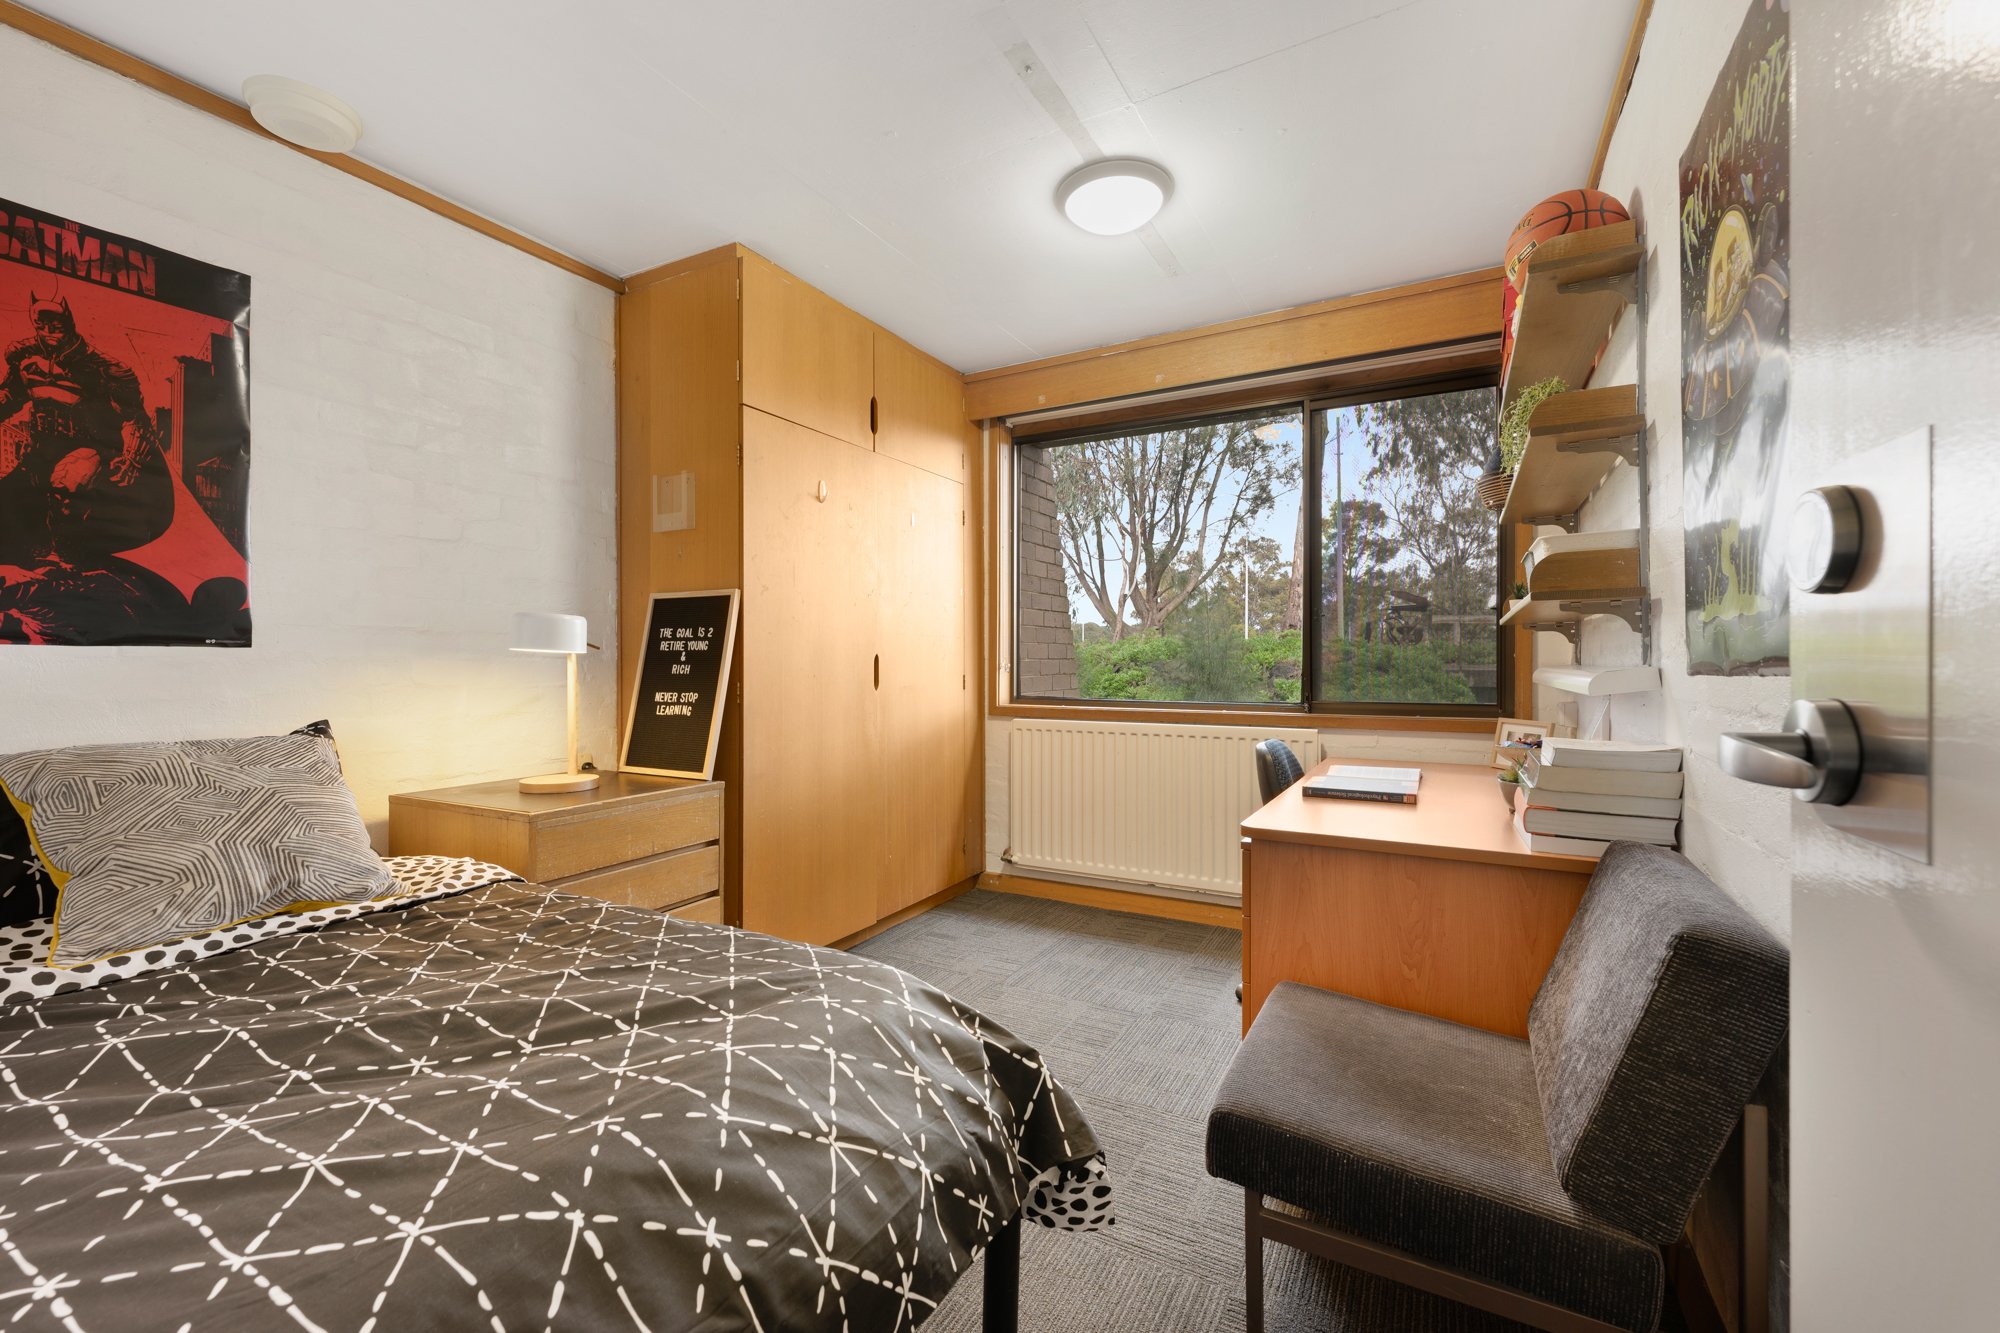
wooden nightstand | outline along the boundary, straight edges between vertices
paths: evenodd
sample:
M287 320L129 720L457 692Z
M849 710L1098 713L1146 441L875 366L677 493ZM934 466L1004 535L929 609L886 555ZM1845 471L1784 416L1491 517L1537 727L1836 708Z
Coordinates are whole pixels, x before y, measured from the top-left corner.
M389 854L468 856L500 865L533 882L618 903L662 910L685 919L722 922L722 784L605 772L597 789L575 793L527 794L509 780L390 796Z

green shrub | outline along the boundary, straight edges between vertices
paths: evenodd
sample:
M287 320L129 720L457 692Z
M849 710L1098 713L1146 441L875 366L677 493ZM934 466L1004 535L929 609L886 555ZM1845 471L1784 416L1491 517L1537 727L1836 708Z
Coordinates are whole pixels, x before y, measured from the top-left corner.
M1076 644L1080 696L1085 698L1190 702L1297 702L1301 697L1302 633L1295 630L1249 637L1206 632L1136 634L1117 640L1082 641ZM1336 641L1330 645L1325 682L1329 698L1352 702L1475 703L1472 688L1449 668L1492 662L1491 642L1433 643L1411 646Z

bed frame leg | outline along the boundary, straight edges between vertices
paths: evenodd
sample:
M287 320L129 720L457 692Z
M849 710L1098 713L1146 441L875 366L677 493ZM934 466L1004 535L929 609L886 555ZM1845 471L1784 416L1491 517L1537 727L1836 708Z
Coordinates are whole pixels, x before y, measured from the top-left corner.
M1020 1259L1020 1223L1018 1215L1003 1227L985 1251L982 1326L982 1333L1018 1333L1018 1314Z

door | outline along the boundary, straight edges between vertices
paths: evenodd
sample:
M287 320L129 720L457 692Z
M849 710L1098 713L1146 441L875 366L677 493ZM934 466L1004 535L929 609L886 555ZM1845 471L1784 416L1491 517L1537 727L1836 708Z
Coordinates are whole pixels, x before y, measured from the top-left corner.
M1814 805L1794 804L1791 1156L1792 1328L1820 1333L1969 1333L1994 1327L1991 1263L2000 1242L2000 1140L1993 1109L2000 1100L2000 698L1992 671L2000 650L2000 526L1993 520L2000 482L2000 271L1993 249L1994 218L2000 215L2000 29L1976 0L1822 0L1790 7L1796 66L1793 166L1793 445L1802 485L1836 483L1882 446L1931 430L1931 725L1929 863L1908 857L1827 823ZM1801 650L1816 639L1815 616L1842 615L1840 594L1800 596L1793 604L1794 684L1802 698L1850 689ZM1910 540L1910 525L1883 524L1884 545ZM1897 636L1892 617L1854 627Z
M743 848L742 921L744 928L825 945L874 924L883 850L882 754L875 670L878 590L874 453L752 409L744 409L744 598L740 628L743 662Z
M877 425L874 444L877 451L963 484L969 463L962 377L894 336L877 329L874 334L874 385Z
M964 492L960 484L880 453L875 455L881 576L878 630L882 665L881 712L885 766L886 864L877 900L878 914L887 916L964 878L967 774L971 763L971 678L965 652Z
M865 448L873 448L870 414L873 389L874 328L859 315L761 257L746 254L741 262L742 302L742 401L781 418Z

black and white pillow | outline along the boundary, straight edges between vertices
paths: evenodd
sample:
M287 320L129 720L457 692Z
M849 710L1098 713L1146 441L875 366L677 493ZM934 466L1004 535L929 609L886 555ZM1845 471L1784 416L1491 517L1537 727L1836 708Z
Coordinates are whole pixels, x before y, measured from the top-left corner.
M0 783L14 804L24 807L39 850L60 890L49 964L73 966L265 916L361 901L396 892L396 884L374 853L327 737L296 734L276 737L77 747L0 757Z
M53 915L57 890L34 852L27 827L11 802L0 796L0 928Z
M35 852L28 828L11 802L0 795L0 928L53 916L57 905L57 889ZM296 729L292 735L321 737L331 742L335 739L329 721L319 720Z

